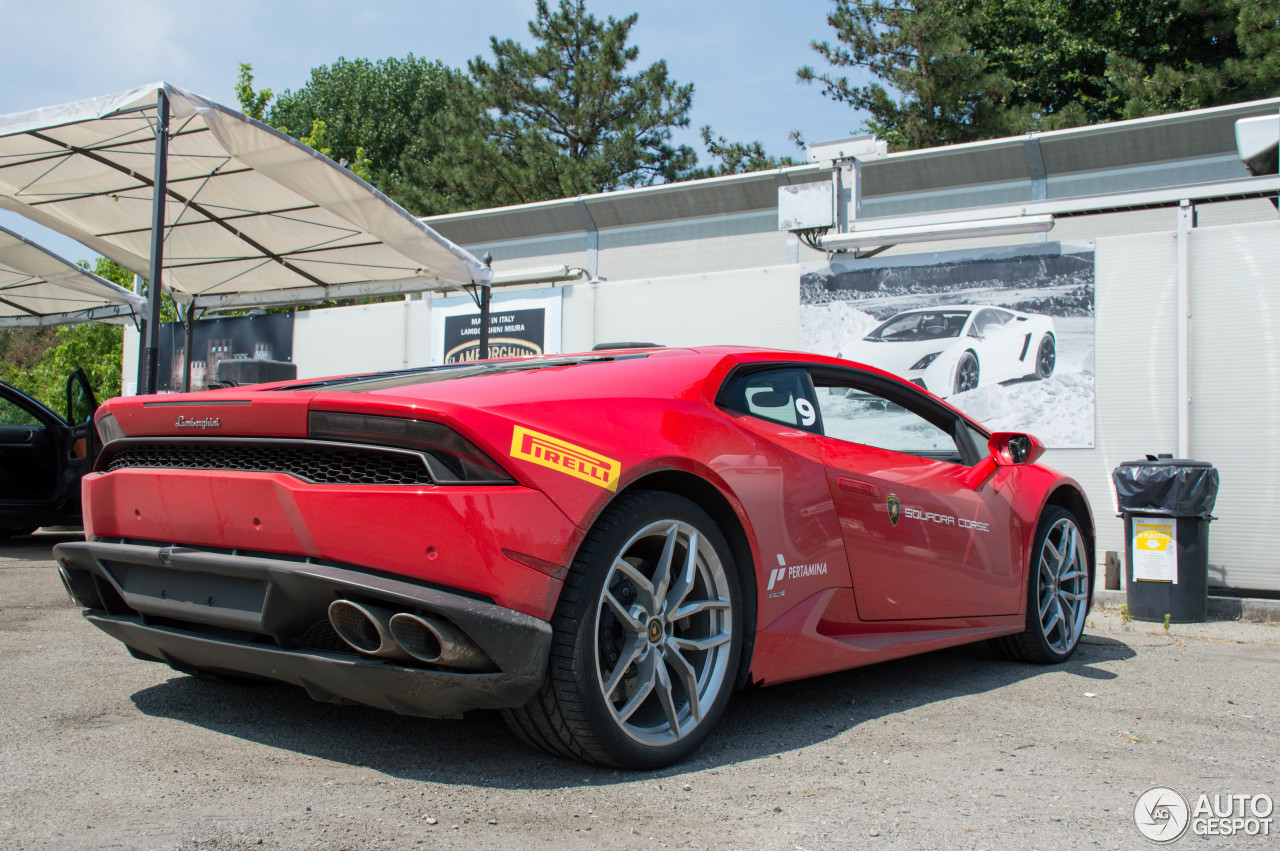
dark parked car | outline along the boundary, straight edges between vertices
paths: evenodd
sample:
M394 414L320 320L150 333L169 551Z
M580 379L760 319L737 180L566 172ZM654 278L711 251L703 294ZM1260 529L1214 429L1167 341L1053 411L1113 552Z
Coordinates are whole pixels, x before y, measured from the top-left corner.
M81 479L92 467L101 446L92 422L98 405L83 371L77 368L68 378L66 386L66 415L60 415L13 386L0 382L0 539L27 534L42 526L59 525L79 525L81 521Z

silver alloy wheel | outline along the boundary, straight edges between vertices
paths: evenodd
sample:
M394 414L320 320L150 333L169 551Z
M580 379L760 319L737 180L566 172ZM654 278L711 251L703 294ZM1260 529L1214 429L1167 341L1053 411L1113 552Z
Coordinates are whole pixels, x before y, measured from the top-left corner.
M724 567L713 546L694 526L677 520L661 520L645 526L629 539L612 561L598 601L595 621L597 682L606 705L619 729L638 743L651 746L669 745L687 737L700 724L706 711L727 684L733 626L729 587Z
M1071 519L1063 517L1056 521L1045 536L1038 558L1038 600L1041 631L1047 644L1057 654L1067 654L1074 648L1083 632L1087 611L1089 573L1079 529Z
M1041 379L1046 379L1052 376L1056 363L1056 345L1052 335L1046 335L1041 341L1037 355L1037 376Z
M979 382L979 365L976 356L971 352L965 352L958 363L954 385L954 392L957 394L975 389Z

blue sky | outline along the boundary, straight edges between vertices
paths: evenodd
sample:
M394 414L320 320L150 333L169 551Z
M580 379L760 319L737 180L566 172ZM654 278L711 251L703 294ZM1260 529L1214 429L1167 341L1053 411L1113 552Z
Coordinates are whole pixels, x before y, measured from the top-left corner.
M6 36L0 59L0 114L83 99L163 80L233 107L238 62L252 62L256 86L281 91L305 85L310 69L344 56L375 59L413 54L460 67L477 55L490 56L489 36L531 43L526 24L536 8L533 0L373 0L363 3L316 0L0 0L0 17ZM631 40L640 50L639 67L664 58L675 81L695 84L691 127L678 138L704 155L696 129L704 124L733 141L761 140L771 154L799 156L787 135L797 128L811 143L856 133L861 117L848 107L826 100L816 87L797 84L794 70L802 64L821 65L808 43L833 37L825 19L831 0L588 0L587 9L600 18L640 13ZM0 210L0 223L74 260L94 256L87 248Z

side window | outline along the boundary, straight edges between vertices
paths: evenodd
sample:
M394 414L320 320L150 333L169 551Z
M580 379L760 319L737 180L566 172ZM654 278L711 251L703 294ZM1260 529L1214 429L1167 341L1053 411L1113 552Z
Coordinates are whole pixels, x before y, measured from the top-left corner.
M952 434L915 412L877 392L833 379L814 376L814 389L821 415L824 433L833 438L892 451L956 463L964 463L963 454Z
M808 374L805 370L794 368L778 368L739 373L731 379L723 394L723 403L729 409L780 424L816 432L820 431L818 412L813 402Z
M997 311L986 309L979 312L975 318L969 336L981 338L1001 325L1012 314L1006 314L1002 317Z
M68 412L67 419L69 424L73 426L81 425L88 422L92 418L95 407L89 390L73 376L73 380L68 382L67 390L68 400Z
M0 398L0 426L24 426L38 428L44 428L45 424L28 411L7 399Z

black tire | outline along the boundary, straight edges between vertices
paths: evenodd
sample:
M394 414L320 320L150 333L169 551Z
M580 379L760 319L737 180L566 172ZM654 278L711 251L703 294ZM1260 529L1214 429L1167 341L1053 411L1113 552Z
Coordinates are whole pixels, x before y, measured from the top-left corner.
M1056 346L1053 334L1046 334L1040 342L1037 353L1035 377L1041 380L1045 380L1052 376L1056 365Z
M1078 647L1088 613L1093 579L1093 569L1086 549L1087 541L1074 514L1060 507L1047 506L1038 525L1027 582L1027 609L1024 632L991 640L990 645L999 654L1012 660L1042 664L1056 664L1066 661Z
M643 770L664 767L687 757L701 745L723 712L735 683L742 645L742 600L729 546L709 515L690 500L665 492L643 491L623 495L607 508L586 537L569 572L552 620L553 640L546 678L538 694L523 707L503 711L508 725L526 743L555 754L612 767ZM668 581L662 582L659 569L664 560L670 566ZM697 607L684 618L667 618L668 614ZM697 640L708 646L703 649L688 646ZM698 701L690 701L689 682Z
M969 391L977 388L979 381L979 364L976 354L971 351L966 351L961 357L957 364L955 375L953 393L957 394Z

